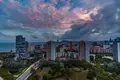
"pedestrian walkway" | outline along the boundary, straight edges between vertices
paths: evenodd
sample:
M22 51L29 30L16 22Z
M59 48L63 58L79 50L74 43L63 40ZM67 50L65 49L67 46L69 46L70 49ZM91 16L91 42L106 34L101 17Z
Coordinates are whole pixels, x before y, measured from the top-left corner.
M0 79L0 80L4 80L1 76Z

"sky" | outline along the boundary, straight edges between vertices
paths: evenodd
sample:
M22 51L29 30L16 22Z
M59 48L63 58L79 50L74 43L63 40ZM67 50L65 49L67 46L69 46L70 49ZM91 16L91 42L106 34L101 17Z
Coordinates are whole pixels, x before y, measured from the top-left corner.
M15 40L15 36L18 35L23 35L28 41L33 42L42 42L52 40L101 40L108 40L109 38L113 38L120 37L120 0L0 0L0 42L14 42Z

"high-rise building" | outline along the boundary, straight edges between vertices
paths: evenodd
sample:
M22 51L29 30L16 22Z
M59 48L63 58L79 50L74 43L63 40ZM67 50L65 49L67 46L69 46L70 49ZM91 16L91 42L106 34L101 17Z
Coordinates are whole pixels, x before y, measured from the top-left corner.
M47 60L55 60L56 58L56 42L52 41L48 41L50 42L47 42L46 47L47 47L46 56Z
M80 41L79 46L79 59L83 60L84 58L85 60L85 41Z
M16 57L19 58L23 59L28 57L29 56L28 53L28 43L22 35L18 35L17 37L16 35Z
M85 60L89 62L90 55L89 54L89 48L90 50L89 45L90 44L84 41L80 41L79 44L79 59L81 60Z
M85 56L85 60L88 62L90 62L90 43L88 42L86 42L86 47L85 51L86 55Z
M118 62L120 62L120 42L114 41L113 44L113 59Z

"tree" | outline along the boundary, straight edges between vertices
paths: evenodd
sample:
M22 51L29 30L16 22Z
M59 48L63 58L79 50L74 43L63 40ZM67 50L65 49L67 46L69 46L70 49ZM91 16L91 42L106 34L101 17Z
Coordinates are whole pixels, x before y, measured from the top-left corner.
M33 68L31 68L31 73L35 73L35 69Z
M48 78L45 74L43 77L43 80L48 80Z

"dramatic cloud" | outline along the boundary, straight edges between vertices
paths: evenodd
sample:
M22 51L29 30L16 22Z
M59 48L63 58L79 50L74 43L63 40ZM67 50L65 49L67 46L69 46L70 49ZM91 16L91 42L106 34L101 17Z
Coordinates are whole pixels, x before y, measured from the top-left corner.
M98 36L100 37L96 39L98 40L111 38L118 37L119 35L120 27L119 29L120 21L119 15L120 17L120 11L119 0L71 0L0 0L0 30L1 34L8 36L10 36L5 40L10 39L10 40L14 39L16 35L24 35L30 41L45 41L49 40L66 39L74 40L85 39L93 40L97 38Z
M111 38L120 37L120 21L119 23L120 19L119 17L120 15L120 11L119 7L116 6L116 4L110 4L108 5L103 8L99 10L97 15L92 17L92 21L81 25L82 24L74 25L70 28L72 28L71 31L68 31L64 34L62 38L66 39L70 39L71 40L73 38L77 40L83 39L88 40L103 40ZM77 34L79 35L76 35Z

